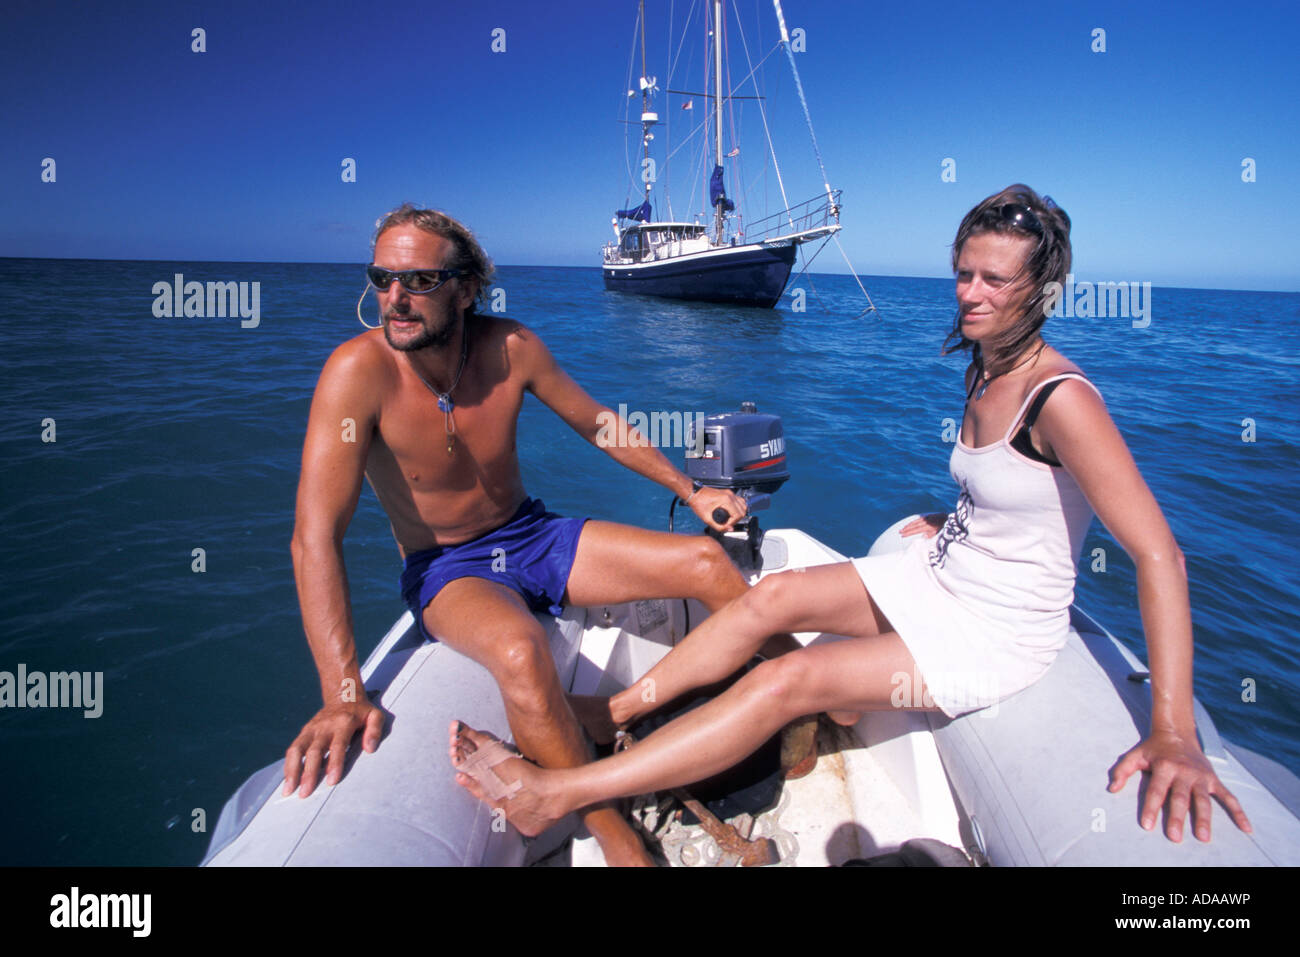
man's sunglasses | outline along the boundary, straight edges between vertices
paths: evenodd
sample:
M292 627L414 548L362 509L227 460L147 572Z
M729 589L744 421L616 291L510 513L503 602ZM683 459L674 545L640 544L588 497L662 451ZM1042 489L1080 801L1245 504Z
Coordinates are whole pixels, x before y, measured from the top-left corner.
M365 268L369 281L379 290L387 290L395 279L410 294L427 294L433 292L450 279L462 275L462 271L455 269L423 269L399 271L390 271L371 264Z

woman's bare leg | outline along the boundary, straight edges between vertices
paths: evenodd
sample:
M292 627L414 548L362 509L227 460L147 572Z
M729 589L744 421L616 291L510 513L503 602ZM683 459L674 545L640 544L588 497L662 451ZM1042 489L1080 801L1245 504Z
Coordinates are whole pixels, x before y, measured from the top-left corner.
M772 574L708 618L637 682L609 700L609 713L614 722L622 727L674 700L686 692L725 679L749 661L774 633L816 631L856 637L867 637L890 631L889 622L870 598L852 563L845 562Z
M497 772L507 783L520 780L522 787L504 806L508 816L523 833L536 834L567 813L597 801L680 786L706 778L739 762L795 717L824 710L865 711L890 709L901 679L910 683L916 674L915 663L900 637L892 633L813 646L763 663L721 696L671 722L628 751L582 767L545 771L516 758L503 763ZM453 723L451 746L452 763L458 765L477 747L478 733ZM483 799L477 783L460 773L456 780ZM917 695L900 703L905 706L926 700L923 684Z

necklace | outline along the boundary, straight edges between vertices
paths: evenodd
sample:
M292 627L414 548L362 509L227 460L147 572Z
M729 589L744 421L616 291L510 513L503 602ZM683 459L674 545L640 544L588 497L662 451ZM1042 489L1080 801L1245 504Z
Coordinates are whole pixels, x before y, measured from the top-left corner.
M1044 339L1033 353L1010 368L991 376L983 369L982 356L981 361L980 375L977 379L979 391L975 391L976 385L971 386L976 400L981 398L993 380L1015 370L1036 359L1046 346Z
M455 405L452 394L457 386L466 365L468 341L468 327L462 326L462 353L458 369L450 386L446 392L439 392L421 373L412 360L411 366L420 380L437 398L437 406L444 414L444 424L447 441L447 451L450 456L453 452L456 430L454 418L454 409Z

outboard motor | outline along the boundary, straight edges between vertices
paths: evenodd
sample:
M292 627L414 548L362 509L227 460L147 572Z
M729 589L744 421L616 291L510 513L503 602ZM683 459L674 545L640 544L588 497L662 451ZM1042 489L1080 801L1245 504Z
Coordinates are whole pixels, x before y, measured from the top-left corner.
M694 481L704 485L731 490L746 501L749 513L735 525L736 530L745 532L749 564L760 565L762 534L754 512L769 506L772 494L789 479L782 422L779 415L758 413L754 402L742 402L739 412L713 414L691 422L687 435L684 472ZM712 518L718 522L725 522L728 516L723 509L716 509ZM727 542L722 534L708 530L726 546ZM696 435L696 428L701 427L702 435Z

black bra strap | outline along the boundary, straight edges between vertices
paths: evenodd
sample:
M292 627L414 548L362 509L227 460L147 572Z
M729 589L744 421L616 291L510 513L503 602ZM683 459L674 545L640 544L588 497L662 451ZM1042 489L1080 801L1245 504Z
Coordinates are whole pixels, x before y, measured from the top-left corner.
M1029 435L1031 429L1047 400L1056 387L1069 379L1062 378L1050 383L1041 389L1028 409L1021 426L1017 431L1011 442L1012 447L1033 460L1054 466L1059 466L1058 462L1044 457L1033 448ZM1083 375L1076 377L1087 379Z
M1062 379L1050 383L1041 389L1026 413L1022 424L1023 428L1028 429L1032 427L1051 393L1066 380Z

